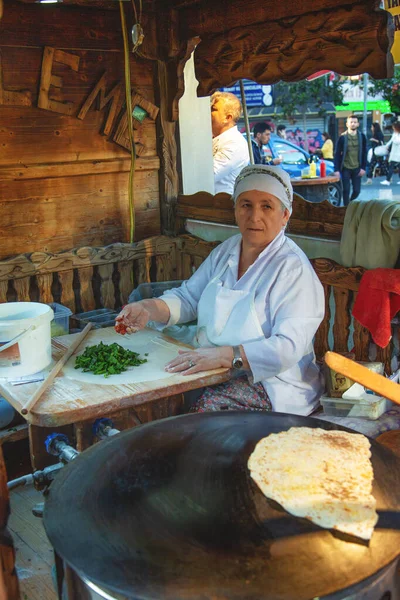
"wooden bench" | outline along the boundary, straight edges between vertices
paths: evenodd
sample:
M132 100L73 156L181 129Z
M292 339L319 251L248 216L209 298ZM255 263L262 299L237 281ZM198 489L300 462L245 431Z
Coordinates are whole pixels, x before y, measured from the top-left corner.
M69 308L74 313L105 307L110 308L119 308L125 304L132 289L142 282L171 280L176 278L176 243L174 239L163 236L158 236L133 244L115 244L105 247L83 247L55 254L40 252L20 255L0 261L0 302L20 301L57 302Z

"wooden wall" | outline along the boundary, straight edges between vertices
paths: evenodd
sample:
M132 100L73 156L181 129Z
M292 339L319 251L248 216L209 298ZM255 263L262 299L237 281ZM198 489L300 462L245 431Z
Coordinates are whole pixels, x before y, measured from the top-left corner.
M89 95L105 72L107 80L104 89L106 96L118 82L124 82L124 63L119 11L52 4L25 4L7 0L0 26L0 258L24 252L39 251L54 252L84 245L102 245L129 240L128 188L129 152L113 140L123 111L124 91L120 94L115 116L111 121L109 136L102 134L113 102L106 103L99 111L99 95L82 119L76 118ZM136 240L160 233L159 188L156 124L154 119L147 118L134 133L139 153L135 178ZM131 87L146 100L154 102L155 71L153 62L131 55ZM45 87L43 58L45 47L65 51L64 60L79 63L77 70L61 62L53 62L47 109L38 107L40 90Z

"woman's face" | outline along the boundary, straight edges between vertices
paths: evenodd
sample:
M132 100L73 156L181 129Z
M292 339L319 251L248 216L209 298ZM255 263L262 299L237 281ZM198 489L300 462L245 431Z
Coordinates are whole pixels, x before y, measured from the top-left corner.
M249 246L265 247L276 237L288 221L290 214L286 207L283 211L281 201L271 194L255 190L252 190L247 192L243 192L237 199L235 207L235 217L244 242Z

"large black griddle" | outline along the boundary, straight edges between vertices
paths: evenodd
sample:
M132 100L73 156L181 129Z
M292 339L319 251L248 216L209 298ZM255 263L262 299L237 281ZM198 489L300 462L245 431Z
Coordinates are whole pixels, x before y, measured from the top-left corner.
M124 432L87 450L64 469L53 483L46 504L44 522L47 533L58 554L81 575L107 589L138 600L205 600L209 599L262 600L308 600L344 589L372 575L395 559L400 551L400 532L377 526L369 544L324 530L307 521L295 518L269 503L250 478L247 466L248 458L258 440L267 435L300 426L343 429L333 424L315 419L276 413L244 413L228 412L188 415L161 420ZM377 500L377 508L384 511L400 510L400 459L372 440L372 462L375 476L373 493Z

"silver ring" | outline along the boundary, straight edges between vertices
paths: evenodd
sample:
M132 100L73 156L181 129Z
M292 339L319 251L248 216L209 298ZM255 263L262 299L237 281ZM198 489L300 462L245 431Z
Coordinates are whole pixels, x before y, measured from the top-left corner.
M193 368L195 365L195 364L191 359L189 362L189 368Z

